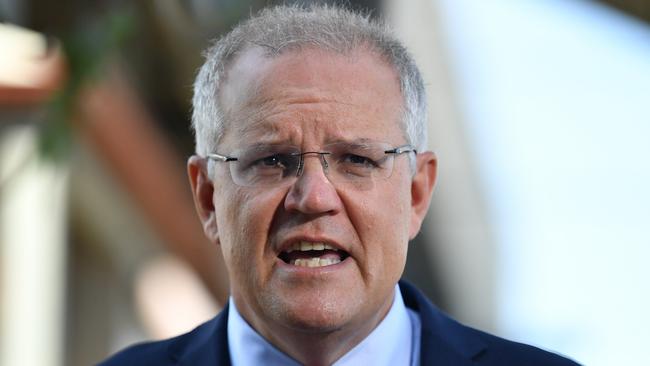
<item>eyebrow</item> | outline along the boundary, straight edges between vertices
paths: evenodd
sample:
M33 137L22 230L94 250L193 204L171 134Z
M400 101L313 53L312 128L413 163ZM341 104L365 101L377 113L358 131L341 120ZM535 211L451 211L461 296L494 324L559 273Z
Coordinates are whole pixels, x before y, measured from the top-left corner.
M381 141L379 141L367 138L358 138L352 139L336 138L338 139L331 140L327 140L326 145L339 143L343 143L356 146L363 146L374 143L377 143Z
M296 145L283 143L272 143L274 142L267 143L263 142L259 142L251 145L245 146L240 149L237 150L241 151L246 150L246 151L255 150L262 150L275 147L280 148L290 148L300 150Z
M290 142L282 141L269 141L267 142L258 142L250 145L244 146L236 150L240 152L246 150L248 151L253 150L262 150L275 147L280 148L288 148L295 149L299 151L303 150L296 144ZM367 138L358 138L360 139L349 140L341 139L331 140L326 142L321 146L325 146L335 144L346 144L355 147L361 148L366 147L375 143L380 143L379 141Z

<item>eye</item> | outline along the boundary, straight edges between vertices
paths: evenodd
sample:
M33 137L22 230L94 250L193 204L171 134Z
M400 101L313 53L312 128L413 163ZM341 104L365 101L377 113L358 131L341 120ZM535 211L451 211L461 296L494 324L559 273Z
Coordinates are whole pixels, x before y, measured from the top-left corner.
M281 163L281 161L278 155L272 155L274 156L269 156L264 158L260 160L260 164L267 166L275 166Z
M271 155L258 159L252 165L264 168L278 168L285 169L288 164L288 156L283 154L275 154Z
M347 154L342 157L341 162L347 164L358 166L368 167L368 168L372 167L376 167L378 165L373 159L363 156L355 154Z

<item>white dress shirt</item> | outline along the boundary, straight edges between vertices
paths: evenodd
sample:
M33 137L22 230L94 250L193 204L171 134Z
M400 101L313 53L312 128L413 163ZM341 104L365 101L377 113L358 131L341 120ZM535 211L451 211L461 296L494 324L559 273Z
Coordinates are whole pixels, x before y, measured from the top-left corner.
M385 317L367 337L332 365L337 366L346 366L363 365L384 366L407 365L414 366L419 364L420 338L421 324L418 313L405 307L398 285L396 285L393 304ZM242 317L235 306L234 301L230 297L227 329L230 357L233 366L265 365L274 366L296 366L300 364L276 348L254 330Z

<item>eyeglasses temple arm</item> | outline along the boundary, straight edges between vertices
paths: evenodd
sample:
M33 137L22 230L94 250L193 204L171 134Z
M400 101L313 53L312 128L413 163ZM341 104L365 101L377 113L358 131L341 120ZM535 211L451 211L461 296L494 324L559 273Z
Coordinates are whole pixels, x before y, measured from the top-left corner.
M220 161L222 162L237 161L238 159L239 158L231 157L230 157L214 153L208 153L210 154L206 154L206 158L207 158Z
M417 150L411 146L409 145L403 145L405 146L400 146L393 149L384 151L387 154L400 154L404 153L413 152L417 155Z

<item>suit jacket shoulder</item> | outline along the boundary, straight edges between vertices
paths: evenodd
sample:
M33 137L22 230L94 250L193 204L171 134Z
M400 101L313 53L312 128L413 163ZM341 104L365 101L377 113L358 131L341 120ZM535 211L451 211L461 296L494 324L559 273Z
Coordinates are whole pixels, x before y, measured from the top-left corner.
M420 360L422 365L487 365L556 366L577 366L575 362L553 353L528 345L510 341L463 325L446 315L432 304L417 288L405 281L400 281L400 287L406 306L417 311L420 316L422 326Z

